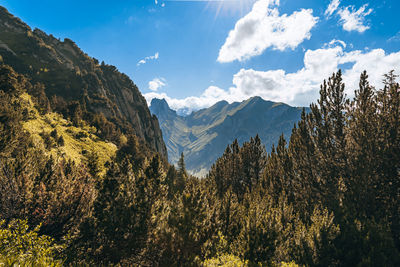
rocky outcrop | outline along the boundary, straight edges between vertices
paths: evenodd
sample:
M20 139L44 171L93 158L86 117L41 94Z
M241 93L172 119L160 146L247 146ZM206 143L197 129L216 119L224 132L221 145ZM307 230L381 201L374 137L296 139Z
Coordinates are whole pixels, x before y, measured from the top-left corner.
M19 19L10 14L6 9L0 6L0 61L11 66L18 72L31 78L33 83L37 82L44 83L46 90L46 95L50 98L54 95L60 96L67 100L84 100L87 109L93 112L103 113L110 120L129 124L133 129L135 134L144 140L154 150L167 158L167 152L157 118L151 115L144 98L136 86L127 75L119 72L116 67L100 63L83 52L72 40L66 39L62 41L37 29L33 30Z

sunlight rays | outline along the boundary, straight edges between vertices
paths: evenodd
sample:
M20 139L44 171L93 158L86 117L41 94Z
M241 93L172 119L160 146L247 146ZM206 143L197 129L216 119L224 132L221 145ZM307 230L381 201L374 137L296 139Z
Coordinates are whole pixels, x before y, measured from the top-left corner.
M252 5L256 0L165 0L165 2L207 2L206 9L215 9L216 11L215 18L216 18L223 14L228 14L237 13L237 12L242 16L250 9Z

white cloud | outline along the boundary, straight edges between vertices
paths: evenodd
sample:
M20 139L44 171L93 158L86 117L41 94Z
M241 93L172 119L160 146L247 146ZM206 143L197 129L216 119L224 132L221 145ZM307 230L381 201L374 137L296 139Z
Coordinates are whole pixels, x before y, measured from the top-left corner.
M156 91L160 88L165 86L166 85L165 80L164 78L154 78L153 80L148 83L149 89L152 91Z
M340 4L340 0L332 0L328 6L324 14L328 19L338 8Z
M307 50L304 55L304 67L295 72L288 73L280 69L276 70L262 71L251 69L242 69L233 76L233 86L226 90L220 88L215 86L210 86L198 97L189 97L182 99L171 98L165 93L152 92L144 95L149 104L152 98L165 98L173 109L177 110L181 109L196 110L210 106L219 101L224 100L229 102L242 101L253 96L260 96L267 100L286 103L297 106L307 106L318 98L319 88L323 80L331 76L331 74L341 68L343 73L343 79L346 85L346 92L349 97L353 96L354 90L358 87L358 83L361 72L365 70L369 71L369 80L371 84L380 87L383 76L387 72L400 66L400 51L388 54L382 49L344 51L344 44L334 45L337 41L331 43L332 47L327 47L315 50Z
M365 4L357 10L356 10L354 6L349 6L339 10L338 9L338 13L340 17L340 21L342 24L344 30L349 31L357 31L361 33L365 31L371 27L364 25L365 21L364 21L366 16L370 14L373 10L371 9L367 9L368 4Z
M345 47L346 49L347 45L344 41L335 39L332 40L328 43L324 44L324 48L335 46L336 44L340 44L344 49Z
M153 60L157 60L159 58L159 54L157 51L154 56L150 56L146 57L145 58L140 60L139 62L138 60L137 66L139 66L143 64L145 64L148 62L146 61Z
M310 31L318 21L318 17L313 17L313 9L302 9L291 14L280 15L278 10L279 0L259 0L255 2L251 11L237 22L233 30L231 30L224 44L219 51L218 62L231 62L235 60L242 61L258 55L262 54L264 50L270 47L274 49L283 51L288 48L294 49L306 39L311 37Z

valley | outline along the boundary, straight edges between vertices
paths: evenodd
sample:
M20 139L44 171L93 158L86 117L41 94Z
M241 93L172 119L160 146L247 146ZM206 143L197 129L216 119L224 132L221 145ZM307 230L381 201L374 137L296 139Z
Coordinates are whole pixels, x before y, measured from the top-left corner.
M157 115L168 152L169 160L172 164L176 164L183 152L188 171L195 176L204 177L208 172L211 166L222 154L227 146L237 139L240 145L258 134L268 153L271 151L272 145L277 145L277 141L282 133L286 139L290 137L293 126L300 120L300 116L303 108L292 107L283 103L276 103L264 100L260 97L254 97L242 102L237 102L230 104L226 101L222 101L215 104L208 108L196 111L187 116L180 116L175 111L170 108L165 100L153 99L149 108L152 114ZM306 112L310 109L305 108Z

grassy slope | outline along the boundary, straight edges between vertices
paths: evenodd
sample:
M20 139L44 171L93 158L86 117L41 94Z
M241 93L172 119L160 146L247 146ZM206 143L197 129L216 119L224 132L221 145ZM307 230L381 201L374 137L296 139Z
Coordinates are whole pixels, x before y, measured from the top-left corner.
M87 126L79 127L72 126L72 123L65 119L59 113L49 113L41 116L36 109L29 95L25 93L21 95L24 105L29 110L29 119L23 123L23 127L30 133L36 145L41 147L56 159L62 158L71 159L78 163L83 163L87 161L87 156L94 152L98 155L101 166L113 156L115 155L117 148L113 143L102 141L96 134L96 128ZM56 140L52 140L53 144L50 149L45 149L45 144L43 136L43 133L50 135L50 133L55 129L57 130L58 136L62 136L64 140L64 146L57 146Z

